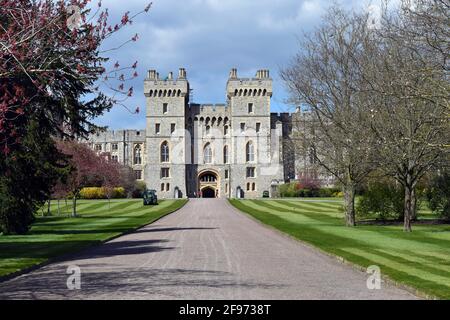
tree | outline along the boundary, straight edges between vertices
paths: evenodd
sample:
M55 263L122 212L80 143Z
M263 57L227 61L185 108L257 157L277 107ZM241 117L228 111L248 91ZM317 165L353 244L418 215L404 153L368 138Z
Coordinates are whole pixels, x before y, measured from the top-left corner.
M370 161L370 151L368 147L372 142L372 135L367 124L368 118L363 107L364 94L360 90L359 56L363 55L362 46L369 34L366 15L353 14L337 7L332 7L325 17L322 25L313 33L306 35L301 44L302 51L298 54L288 67L281 71L281 76L290 92L293 101L298 105L303 105L307 112L303 112L304 119L298 119L293 127L297 147L303 153L311 155L317 163L336 179L343 188L346 211L346 225L355 226L355 209L354 205L356 188L371 170Z
M79 195L82 188L94 185L96 181L102 181L102 172L104 163L98 155L85 144L79 143L75 141L59 141L57 143L59 152L67 156L69 165L73 169L67 180L67 190L69 190L73 200L72 216L75 217L77 216L76 206Z
M14 175L3 175L1 189L2 225L6 232L22 233L27 231L32 220L32 211L41 204L43 195L48 199L53 185L57 179L55 174L64 156L58 155L52 137L72 139L85 136L97 129L91 120L102 114L116 104L122 104L127 97L133 95L133 87L125 88L126 81L138 76L136 72L137 62L128 67L121 67L118 61L109 68L107 53L110 49L101 47L105 41L124 27L131 24L135 16L125 13L118 24L109 24L109 11L101 9L101 1L96 10L89 10L90 0L0 0L0 166L3 172L14 172ZM26 160L37 168L30 178L27 168L22 159ZM26 144L26 140L31 143L30 131L35 135L35 144ZM111 89L114 95L110 96L105 93L105 88ZM137 41L139 36L135 35L128 42ZM18 174L23 174L28 179L18 179ZM147 6L142 12L146 12L151 8ZM47 168L38 169L45 164Z
M121 185L124 188L128 198L132 198L134 190L135 190L136 180L134 172L132 168L128 166L123 165L120 167Z
M40 118L40 113L37 113L28 125L26 133L21 142L20 146L11 151L8 157L1 153L0 154L0 232L7 234L23 234L29 231L30 226L34 219L34 214L39 208L43 206L51 191L51 186L59 179L64 176L66 171L62 164L65 160L63 156L57 152L53 140L46 134L42 134L46 127L43 123L45 120Z
M108 200L109 206L110 208L110 200L114 193L115 188L122 184L121 167L117 162L113 162L108 155L102 154L99 158L100 161L98 174L101 179L101 185L104 189Z
M416 187L421 178L429 171L440 166L448 153L446 146L450 138L450 128L448 118L448 98L449 86L447 72L442 67L441 61L429 52L421 39L415 36L418 26L412 17L401 10L392 12L385 12L380 29L374 32L373 40L366 43L365 50L369 53L361 65L365 88L370 93L367 97L367 112L371 114L370 126L377 140L373 146L376 150L375 159L381 169L388 175L394 177L405 189L404 205L404 230L408 232L412 230L411 223L416 211Z

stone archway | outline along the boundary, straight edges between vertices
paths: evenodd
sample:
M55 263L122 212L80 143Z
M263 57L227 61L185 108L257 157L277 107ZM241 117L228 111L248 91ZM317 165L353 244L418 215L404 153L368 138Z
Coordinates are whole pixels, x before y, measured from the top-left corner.
M219 197L219 188L220 184L219 181L219 174L214 171L210 170L206 170L201 172L200 172L198 176L198 185L200 192L200 196L203 198L215 198Z
M206 187L202 189L202 197L205 198L216 198L216 191L211 187Z

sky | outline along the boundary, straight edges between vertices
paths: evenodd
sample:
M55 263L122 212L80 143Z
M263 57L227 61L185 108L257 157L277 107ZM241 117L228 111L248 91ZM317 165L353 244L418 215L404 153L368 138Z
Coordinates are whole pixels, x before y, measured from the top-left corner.
M148 69L156 69L164 79L171 70L177 76L179 67L185 68L193 93L193 103L226 103L225 86L231 68L238 68L238 77L254 77L258 69L269 69L273 82L272 112L290 112L296 108L287 103L288 95L280 78L279 73L300 50L299 41L304 33L310 31L320 23L321 17L333 1L324 0L153 0L153 5L149 12L134 19L133 24L120 31L104 45L104 49L114 48L137 33L139 40L107 54L112 64L118 61L123 66L132 64L138 60L138 77L128 84L134 87L134 96L125 101L125 106L134 111L139 105L141 112L134 115L121 105L114 107L111 111L96 119L96 123L114 130L121 129L145 129L145 99L143 89L143 83ZM145 0L103 0L102 5L110 10L111 21L118 21L124 12L128 11L132 13L140 11L149 3ZM345 7L359 9L367 7L369 3L356 0L335 0Z

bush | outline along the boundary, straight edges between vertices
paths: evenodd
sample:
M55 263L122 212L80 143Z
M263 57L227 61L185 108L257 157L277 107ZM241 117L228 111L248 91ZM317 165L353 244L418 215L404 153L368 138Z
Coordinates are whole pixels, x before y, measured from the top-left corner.
M375 183L368 187L367 191L362 195L356 206L356 211L359 216L368 216L375 215L377 219L385 220L389 218L394 219L402 219L404 212L404 189L391 184Z
M450 174L447 172L435 177L431 180L429 188L425 191L425 195L428 201L428 205L431 210L436 214L446 219L450 219Z
M142 181L136 181L134 187L134 189L132 193L132 197L135 198L142 198L143 193L147 188L146 183Z
M93 199L107 199L107 194L105 188L101 187L86 187L88 188L84 188L80 191L79 198L88 200ZM125 188L119 187L118 188L114 188L111 198L113 199L126 198L126 193L124 189Z
M337 188L320 188L316 187L317 185L310 184L309 187L305 187L300 183L294 182L296 183L290 183L281 185L278 187L278 191L281 197L331 197L335 195L340 190Z

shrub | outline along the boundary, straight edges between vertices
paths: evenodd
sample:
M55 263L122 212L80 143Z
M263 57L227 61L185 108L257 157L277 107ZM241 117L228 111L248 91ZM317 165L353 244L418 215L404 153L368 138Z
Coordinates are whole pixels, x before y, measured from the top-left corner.
M86 187L88 188L83 188L80 192L80 196L79 194L80 199L84 199L88 200L95 199L107 199L107 194L105 188L99 187ZM118 188L114 188L111 198L113 199L126 198L126 193L124 189L125 188L119 187Z
M79 197L82 199L106 199L106 195L104 189L99 187L86 187L81 190L80 193Z
M446 219L450 219L450 174L447 172L444 173L431 179L429 188L425 191L425 195L428 201L428 205L431 210L436 214Z
M398 219L402 219L404 210L404 189L388 183L381 183L377 182L369 186L366 192L361 197L356 206L356 211L359 216L366 216L375 215L377 219L385 220L389 218Z
M146 183L142 181L136 181L134 187L134 189L132 193L132 197L135 198L141 198L143 194L143 193L147 188Z

